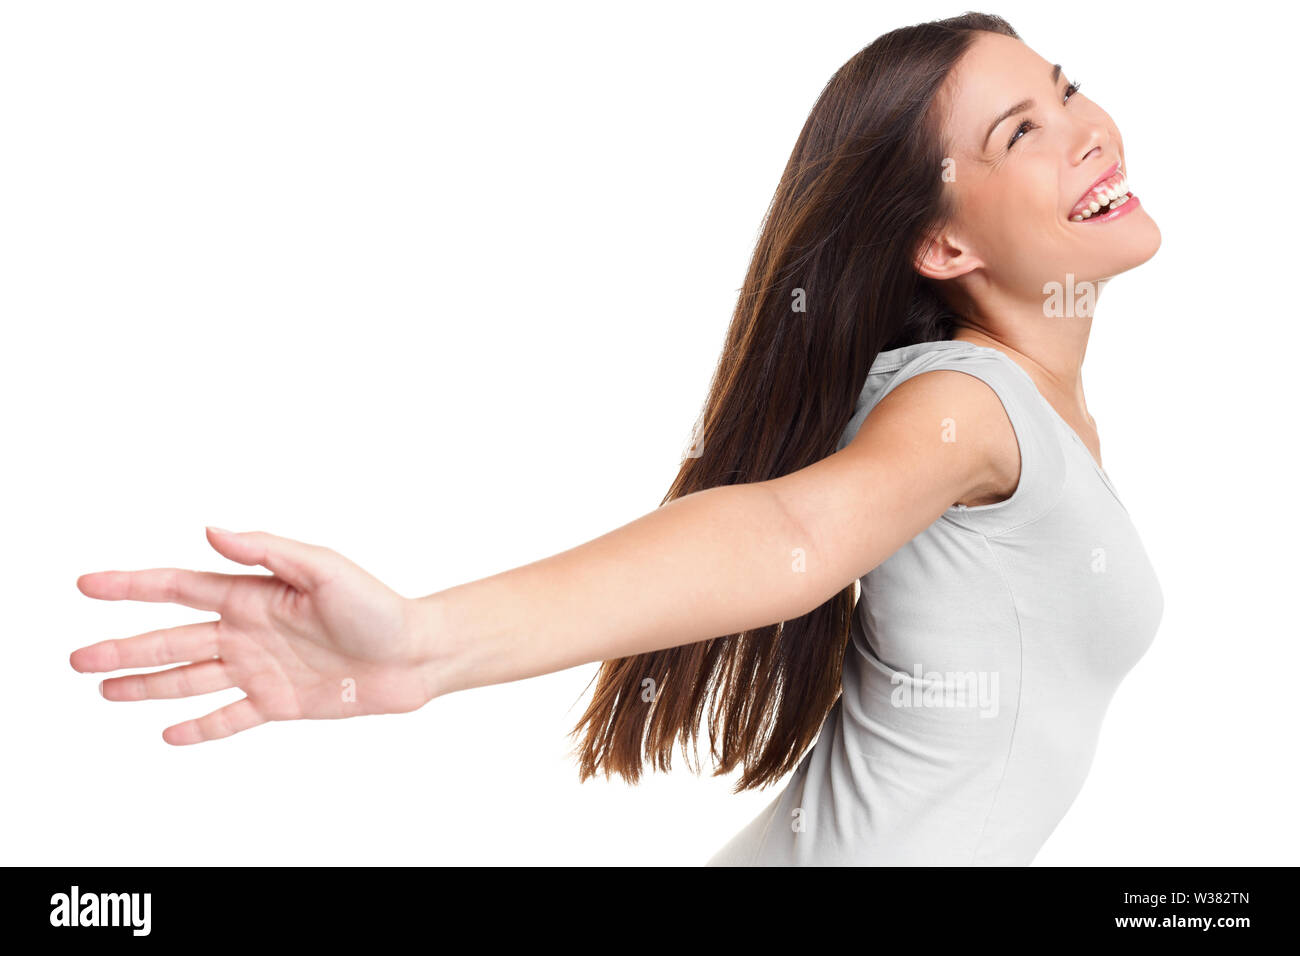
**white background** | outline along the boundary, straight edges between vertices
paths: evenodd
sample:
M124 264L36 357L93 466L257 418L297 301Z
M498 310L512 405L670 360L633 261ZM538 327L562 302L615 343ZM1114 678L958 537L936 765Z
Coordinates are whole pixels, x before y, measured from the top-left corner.
M693 864L705 861L773 797L677 769L631 788L618 781L579 785L567 738L596 665L442 698L411 715L272 724L193 748L164 745L161 729L240 697L239 691L180 701L110 703L67 664L74 647L212 616L178 606L91 601L73 583L85 571L173 566L246 573L207 546L203 525L267 531L333 547L412 598L519 565L589 540L658 506L689 440L765 208L807 112L833 71L883 31L964 10L964 5L835 3L590 5L224 2L3 4L0 22L0 270L3 529L2 862L29 864ZM1165 614L1154 644L1115 695L1088 783L1036 864L1296 864L1295 410L1293 9L1278 5L1142 5L1086 13L1076 6L999 2L994 8L1113 115L1124 136L1132 183L1164 234L1155 259L1109 284L1095 322L1084 375L1108 470L1136 520L1165 592Z

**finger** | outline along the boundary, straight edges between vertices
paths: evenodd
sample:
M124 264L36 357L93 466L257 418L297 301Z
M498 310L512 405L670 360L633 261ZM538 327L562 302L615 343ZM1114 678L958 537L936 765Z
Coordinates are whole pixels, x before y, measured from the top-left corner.
M323 584L334 569L334 560L337 556L329 549L259 531L236 533L208 526L207 530L209 544L225 557L242 564L263 566L300 591L308 591Z
M266 722L251 701L246 697L204 716L165 728L163 735L164 742L175 745L187 745L230 736Z
M226 690L236 685L229 676L224 662L219 660L209 660L148 674L123 676L107 679L101 683L101 694L105 699L119 701L130 701L180 698Z
M69 658L72 669L82 672L100 672L136 667L150 667L204 660L216 657L219 652L218 629L219 621L207 621L158 630L127 638L103 641L74 650Z
M220 609L233 586L242 576L169 568L156 568L133 571L106 571L84 574L77 579L77 587L87 596L103 600L126 600L174 603L202 610L215 611Z

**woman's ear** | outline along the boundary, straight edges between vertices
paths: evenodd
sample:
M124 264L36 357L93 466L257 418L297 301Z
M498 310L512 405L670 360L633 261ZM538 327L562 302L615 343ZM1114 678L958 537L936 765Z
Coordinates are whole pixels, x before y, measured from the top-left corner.
M949 233L941 231L930 235L917 244L913 256L914 269L921 275L934 280L951 279L967 273L984 264L972 253L967 251L959 238Z

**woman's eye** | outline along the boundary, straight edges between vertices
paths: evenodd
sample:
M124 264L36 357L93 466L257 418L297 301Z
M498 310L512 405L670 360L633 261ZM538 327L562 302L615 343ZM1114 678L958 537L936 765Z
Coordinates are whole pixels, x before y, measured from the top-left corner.
M1028 120L1024 120L1017 128L1008 144L1008 148L1014 145L1020 136L1034 128L1034 124ZM1068 85L1065 92L1064 102L1068 103L1069 99L1080 90L1081 84L1075 82Z
M1018 126L1008 144L1008 148L1014 145L1017 140L1024 134L1035 127L1029 120L1024 120Z

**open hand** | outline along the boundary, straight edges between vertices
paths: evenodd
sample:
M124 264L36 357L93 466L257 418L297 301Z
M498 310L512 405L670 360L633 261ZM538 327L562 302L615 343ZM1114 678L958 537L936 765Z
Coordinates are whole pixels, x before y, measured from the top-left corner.
M207 540L218 553L240 564L267 567L272 575L235 575L170 568L89 573L77 579L77 587L90 598L174 603L220 614L219 620L193 623L80 647L69 656L72 668L83 673L179 664L153 673L110 677L102 682L102 696L114 702L186 697L239 687L247 696L207 715L165 728L162 739L179 746L225 737L272 720L316 719L414 711L433 698L432 664L412 628L411 603L336 551L261 532L232 533L209 527Z

